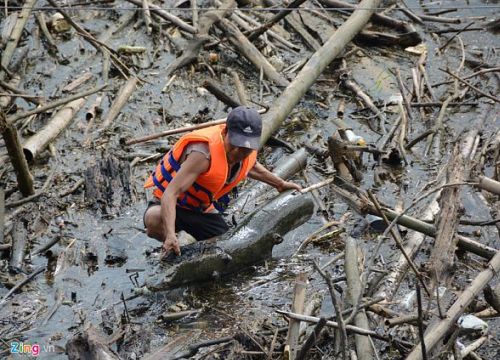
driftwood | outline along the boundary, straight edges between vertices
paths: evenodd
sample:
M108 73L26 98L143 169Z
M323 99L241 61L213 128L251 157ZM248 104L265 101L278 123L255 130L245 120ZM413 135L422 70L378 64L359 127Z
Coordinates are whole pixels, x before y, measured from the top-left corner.
M395 19L383 14L379 13L374 13L371 20L375 23L387 26L401 31L406 39L403 43L407 46L413 46L419 44L422 40L421 36L418 34L412 24L399 20ZM329 8L341 8L348 11L355 10L357 5L350 3L342 1L334 0L319 0L319 2Z
M429 352L436 347L441 340L448 332L468 306L487 284L500 270L500 252L497 253L488 264L487 268L477 275L469 287L465 289L459 297L447 312L445 318L428 328L425 334L425 344ZM408 360L422 360L421 348L419 343L406 358Z
M297 13L293 13L285 19L286 23L296 32L298 33L303 40L305 45L313 51L317 51L321 48L322 44L308 32L305 28L301 23L300 18Z
M281 20L307 0L295 0L288 4L287 8L282 10L275 15L267 22L263 25L247 34L250 41L252 41L256 39L267 31L275 24Z
M23 221L15 221L12 233L12 248L10 260L9 264L11 268L18 270L22 268L26 251L26 247L28 240L28 234L27 230Z
M86 72L74 80L72 81L61 90L65 92L70 92L74 90L86 82L93 78L93 74L89 72Z
M23 146L23 150L27 160L30 161L37 157L71 122L76 114L81 108L85 102L85 99L77 99L65 105L55 114L47 125L42 128L39 132L28 139Z
M201 241L182 247L182 255L176 257L173 253L166 259L165 264L158 267L153 274L149 275L146 281L147 288L156 291L166 290L192 283L213 280L214 275L219 276L237 272L247 267L266 260L271 256L273 247L282 241L282 236L306 221L312 216L314 205L312 198L307 194L302 195L291 191L286 191L267 203L247 217L232 231L206 241ZM272 213L272 218L268 215Z
M224 124L227 120L227 118L222 118L224 119L220 119L196 125L183 127L181 128L166 130L159 133L138 138L125 141L124 144L127 145L131 145L144 142L166 136L176 134L193 131L195 130L204 128L216 125ZM258 112L262 114L266 110L259 110Z
M355 239L350 237L346 239L345 258L345 271L347 279L347 294L350 305L353 306L362 295L362 291L359 271L358 254L358 247ZM365 336L357 335L355 337L356 350L358 359L363 360L369 360L373 358L373 349L369 339ZM365 329L370 330L367 316L363 311L359 311L354 317L354 322L356 326Z
M28 166L18 135L17 131L13 125L7 123L3 112L0 108L0 132L5 142L10 159L16 175L19 189L24 196L28 196L34 194L33 179Z
M295 313L302 314L304 310L304 305L307 286L307 273L301 273L297 275L295 282L294 295L291 311ZM298 342L300 325L300 321L293 319L289 319L289 327L287 337L287 344L284 351L285 357L291 360L295 360L296 354L299 350L298 346Z
M378 7L381 2L380 0L363 0L359 5L359 9L354 11L350 18L340 27L336 31L324 45L315 53L311 57L290 85L284 91L278 99L276 99L268 113L263 117L263 131L261 139L261 144L265 143L272 133L276 131L302 97L315 82L318 77L331 62L335 58L340 55L344 48L365 25L369 20L374 11L373 9Z
M307 359L307 354L310 349L314 345L316 341L319 337L322 329L323 329L327 322L326 318L322 317L320 319L313 330L313 331L307 339L302 347L298 353L296 357L296 360L303 360Z
M0 62L2 67L0 70L0 80L4 80L6 74L2 69L8 69L13 55L23 31L26 24L30 16L32 10L37 1L38 0L29 0L24 3L23 8L18 16L16 23L11 33L5 48L2 53L2 57Z
M458 239L456 238L455 233L459 220L458 216L460 205L459 199L461 187L448 187L443 189L441 193L440 204L441 211L438 219L436 236L434 245L432 249L429 262L430 272L434 282L434 286L441 284L446 284L450 274L454 259L454 253ZM478 126L457 141L447 167L447 183L460 183L469 178L470 170L469 159L473 151L472 147L476 137L482 125L483 120L479 120Z
M224 31L230 42L234 47L236 51L246 58L258 69L262 69L268 79L280 86L288 86L289 82L284 77L279 74L273 66L262 54L244 35L236 26L226 19L223 19L216 24L220 28Z
M110 125L126 104L129 98L136 89L136 87L138 80L136 77L130 77L127 82L123 85L115 99L108 112L104 118L100 129L106 129Z
M58 100L48 104L38 107L35 109L16 115L12 117L8 118L8 122L15 124L20 120L28 117L32 115L42 113L52 109L66 104L93 94L99 92L104 89L107 85L105 84L94 88L68 97L63 99Z
M305 168L307 161L307 152L303 149L299 149L298 151L280 160L273 171L274 174L284 179L288 179L296 173ZM261 195L268 191L270 185L260 182L239 195L236 201L231 205L232 213L241 213L249 202L254 206L254 201Z
M249 104L247 95L244 86L241 81L237 72L235 71L231 71L231 72L238 97L239 102L243 105L248 106Z
M227 94L222 90L220 85L214 80L210 79L206 79L203 84L204 89L205 88L211 93L220 101L229 106L233 108L240 106L241 104L240 102L236 100L231 96Z
M0 309L4 305L6 301L9 297L23 286L26 284L39 274L44 271L45 271L46 267L42 266L34 271L30 274L24 279L22 280L10 289L8 293L0 300Z
M92 359L97 360L116 360L120 359L119 356L114 353L105 342L104 337L99 331L92 326L88 328L68 341L66 345L66 352L70 360Z
M500 195L500 182L484 176L479 176L479 181L477 187L482 188L480 189L485 190L497 195Z
M177 26L181 29L186 31L192 34L196 34L197 30L196 28L188 24L178 17L164 10L159 6L149 3L149 9L151 13L153 13ZM125 0L134 4L142 9L143 5L142 0Z
M226 0L219 5L220 10L216 9L205 12L200 18L199 24L200 24L198 32L194 38L190 40L181 56L175 59L167 68L164 76L167 77L175 71L193 62L197 59L198 55L204 44L206 44L210 39L209 31L213 25L221 20L222 18L227 17L230 12L235 6L234 0Z

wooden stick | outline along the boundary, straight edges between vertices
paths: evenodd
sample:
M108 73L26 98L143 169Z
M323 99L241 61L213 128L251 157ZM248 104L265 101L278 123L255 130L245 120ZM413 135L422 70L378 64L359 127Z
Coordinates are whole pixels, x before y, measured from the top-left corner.
M247 34L248 40L253 41L263 34L268 30L275 24L281 20L294 10L299 6L307 0L293 0L287 7L287 8L280 11L270 19L267 23L256 29Z
M341 339L342 355L343 360L347 360L347 356L348 342L346 325L343 318L342 312L341 305L337 296L335 292L330 274L323 271L317 262L313 261L314 268L321 276L327 284L330 294L332 304L335 310L336 316L338 320L338 326L340 330Z
M14 124L18 121L24 118L28 117L32 115L41 113L66 104L76 100L90 95L100 91L104 89L108 85L106 84L99 86L87 91L79 93L63 99L61 99L37 108L14 116L8 119L8 123Z
M161 9L161 7L154 4L149 4L150 11L155 14L177 26L181 29L186 31L192 34L196 34L197 30L196 28L188 24L178 17L166 11ZM136 5L137 6L142 8L143 5L142 0L125 0Z
M34 14L36 19L43 34L49 45L49 50L52 51L57 52L58 50L56 43L50 32L47 27L44 14L42 11L36 11Z
M479 181L477 187L490 192L497 195L500 195L500 182L484 176L479 176Z
M38 0L27 0L24 5L17 19L16 24L12 30L8 41L2 53L1 61L2 69L0 69L0 80L4 80L5 76L4 68L8 69L10 63L13 55L23 31L31 13L31 12L37 1Z
M474 90L480 94L496 102L500 102L500 99L495 97L491 95L486 93L468 82L469 81L464 80L456 75L445 69L440 68L438 69L444 72L445 72L453 77L457 80L461 82L470 88Z
M374 331L364 329L351 325L346 325L346 329L349 333L353 333L362 335L366 336L370 336L376 339L384 341L389 343L395 341L395 339L386 335L382 335ZM290 312L280 310L276 310L276 312L290 318L311 323L318 323L320 319L316 317L310 316L306 316L301 314L297 314ZM327 321L326 326L335 328L339 328L339 323L332 321ZM399 342L411 346L412 344L400 340L396 340Z
M93 78L93 74L89 72L86 72L71 82L62 89L63 92L71 92L84 83Z
M27 283L32 279L42 272L45 271L46 268L47 267L43 266L34 271L24 279L18 283L13 287L10 290L0 301L0 308L2 308L8 298L15 292Z
M12 248L9 266L14 269L21 269L23 265L24 259L26 252L26 246L28 242L28 234L27 230L23 221L16 221L13 228L12 233Z
M347 279L347 295L351 306L354 305L355 311L358 306L356 304L361 296L362 297L363 290L361 286L358 257L358 247L355 239L348 237L345 243L345 259L344 266ZM355 335L355 342L357 355L360 360L371 360L373 357L373 350L369 338L359 335ZM354 322L356 326L368 330L370 330L368 319L364 311L361 311L354 315Z
M231 71L231 75L232 75L239 101L242 105L248 106L249 104L247 97L247 95L244 87L241 81L237 72L235 71Z
M488 283L500 270L500 250L488 264L486 269L479 273L468 288L466 288L447 312L445 318L441 320L434 325L427 329L424 340L427 347L428 351L432 351L438 343L446 334L449 330L456 322L460 316L467 308L472 301L482 290ZM418 344L407 357L406 360L420 360L422 359L420 343Z
M19 189L24 196L34 195L33 178L31 174L21 145L19 139L17 131L13 125L8 123L2 110L0 108L0 132L5 142L10 160L15 171Z
M127 102L129 98L135 90L138 81L137 77L131 76L127 81L122 87L119 92L109 110L104 119L100 128L102 130L106 129L112 122L120 112Z
M143 15L147 33L149 36L152 32L152 22L150 9L148 0L142 0ZM195 0L191 1L192 2L197 0Z
M40 190L36 192L32 195L26 197L19 200L10 202L5 204L5 208L10 208L18 206L24 204L33 200L37 198L46 193L46 191L48 187L51 183L54 176L55 171L52 171L47 178L44 184Z
M346 45L359 33L369 20L374 12L373 9L378 7L382 0L363 0L348 20L341 25L321 48L313 54L293 81L274 102L269 112L263 119L263 131L260 144L264 144L269 138L281 125L301 98L309 89L324 70L337 56L341 54Z
M227 118L222 118L224 119L220 119L205 123L196 125L183 127L175 129L166 130L159 133L146 136L134 139L129 140L124 143L126 145L131 145L148 141L162 137L170 135L193 131L199 129L222 124L226 122ZM264 109L262 110L257 110L260 114L264 113L268 110Z
M275 69L256 47L243 35L240 30L227 19L223 19L216 24L225 32L228 39L238 52L245 57L258 69L262 68L268 79L280 86L288 86L289 82L282 76Z
M420 289L420 285L417 281L415 285L416 287L417 304L418 318L417 316L420 342L422 351L422 356L423 360L427 360L427 352L425 344L424 333L424 325L422 307L422 298Z
M308 187L304 188L300 190L300 193L304 194L314 190L318 189L327 185L334 181L334 178L329 178L312 185Z
M302 314L304 309L304 305L305 297L307 286L307 277L306 273L299 273L296 278L294 292L294 297L292 307L292 312ZM296 354L299 349L298 346L298 339L300 326L300 322L295 319L289 319L289 328L287 338L287 342L285 348L285 355L288 350L288 359L295 360Z
M214 80L210 79L206 79L203 84L202 86L215 96L218 100L231 107L234 108L241 106L241 103L236 100L227 94L222 90L220 85Z
M309 336L304 344L298 353L296 357L296 360L303 360L307 359L307 354L310 349L316 342L319 337L321 331L325 325L326 325L327 321L325 317L321 317L315 327L313 331Z
M42 151L69 125L74 117L85 103L86 99L80 98L69 103L62 107L52 118L49 123L26 141L23 146L23 150L28 161L32 160Z

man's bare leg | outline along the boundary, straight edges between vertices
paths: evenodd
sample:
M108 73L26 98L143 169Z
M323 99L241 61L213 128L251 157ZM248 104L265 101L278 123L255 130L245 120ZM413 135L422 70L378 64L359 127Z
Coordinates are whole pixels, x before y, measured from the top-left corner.
M145 229L148 236L162 242L165 240L165 236L163 234L163 230L161 214L161 205L155 205L150 207L149 207L144 216Z

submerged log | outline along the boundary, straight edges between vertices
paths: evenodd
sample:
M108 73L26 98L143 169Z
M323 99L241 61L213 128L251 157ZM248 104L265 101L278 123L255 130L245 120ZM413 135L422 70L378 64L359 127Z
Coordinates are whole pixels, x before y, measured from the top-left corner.
M353 39L356 34L360 32L369 20L374 11L380 4L382 0L363 0L348 20L340 27L334 33L329 39L318 51L314 53L294 80L284 91L280 97L275 101L268 113L264 116L263 123L263 132L260 143L264 144L274 131L276 131L302 97L315 82L318 77L324 70L343 50L346 45Z
M15 221L12 233L12 249L11 256L9 264L11 268L16 269L21 269L23 264L28 238L28 233L24 224L22 221Z
M249 266L260 262L270 257L274 246L281 241L283 235L307 221L313 215L314 205L311 195L303 195L288 191L275 198L247 217L234 231L207 241L202 241L183 247L181 256L176 257L172 253L166 260L166 264L161 264L146 282L146 286L153 290L165 290L191 283L210 280L218 276L240 271Z

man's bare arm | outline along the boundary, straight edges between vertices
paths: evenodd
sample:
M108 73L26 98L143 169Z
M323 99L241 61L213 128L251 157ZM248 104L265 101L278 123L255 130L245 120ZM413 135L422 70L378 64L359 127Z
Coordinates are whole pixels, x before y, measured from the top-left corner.
M163 247L166 256L172 249L178 256L180 253L179 245L175 233L176 206L177 198L183 193L188 190L200 175L208 170L211 162L206 158L204 154L197 152L192 152L182 164L179 171L167 187L161 199L161 213L163 232L165 237Z
M274 187L280 192L291 189L301 190L300 185L290 182L286 181L279 177L274 174L268 170L261 164L257 161L248 174L250 178L261 181Z

